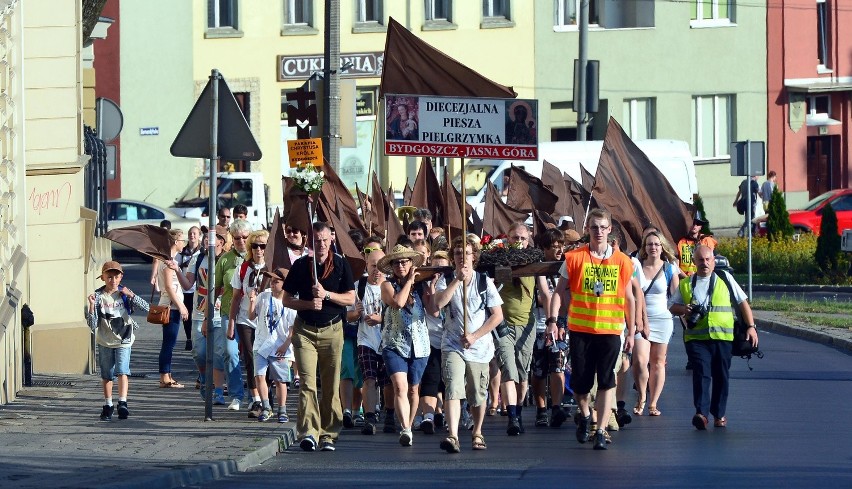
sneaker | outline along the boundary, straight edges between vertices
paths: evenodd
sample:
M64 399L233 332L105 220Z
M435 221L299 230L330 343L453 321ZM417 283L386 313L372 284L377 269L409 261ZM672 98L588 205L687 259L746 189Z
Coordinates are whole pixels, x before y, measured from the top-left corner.
M722 428L726 427L727 421L726 417L722 416L724 417L718 418L714 418L714 427L721 428Z
M121 420L127 419L129 416L129 410L127 406L127 402L125 401L119 401L118 406L118 418Z
M547 412L540 412L536 415L535 426L538 427L547 427L549 424L549 417Z
M420 427L421 431L425 434L434 434L435 430L435 424L433 418L428 417L422 420Z
M703 415L699 413L694 415L692 419L692 425L698 430L702 430L702 431L707 429L708 419Z
M262 403L258 401L254 401L251 405L247 413L247 417L252 418L258 418L260 414L263 409Z
M616 411L615 416L617 423L619 427L623 427L628 424L632 423L632 416L628 413L626 409L622 408Z
M578 413L579 415L576 419L577 421L576 438L579 443L585 443L589 440L590 432L591 415L585 417Z
M225 405L226 403L225 398L223 394L219 394L219 395L214 394L213 399L213 404L216 405ZM239 406L237 406L237 409L239 409Z
M518 417L510 417L508 423L507 429L506 431L509 436L517 436L521 433L519 421Z
M333 440L329 439L324 439L320 444L320 451L335 451L336 448Z
M351 411L347 409L343 413L343 427L346 428L353 428L354 424L352 415Z
M436 428L439 428L444 427L445 423L445 418L443 413L436 413L434 417L434 423Z
M272 418L273 413L272 413L271 409L266 408L261 411L257 418L259 422L263 422L267 421Z
M359 413L360 414L356 414L353 418L353 423L355 427L363 427L365 423L365 419L363 415Z
M282 412L278 414L278 423L285 423L289 422L289 418L286 412Z
M103 421L111 421L114 410L114 406L104 405L102 409L102 412L100 416L100 420Z
M594 447L593 445L594 450L606 450L607 448L606 443L606 439L604 430L596 430L594 437Z
M414 431L418 431L421 429L421 425L423 421L423 416L419 415L416 415L412 427L413 432Z
M396 433L397 431L396 425L393 416L389 416L386 414L384 422L383 433Z
M607 431L619 431L620 427L616 419L616 414L614 409L610 414L606 428Z
M295 389L299 389L300 385L300 379L297 377L296 377L293 382L293 386Z
M365 435L375 435L376 431L376 425L378 424L378 420L374 414L370 414L366 416L363 428L362 427L361 433Z
M413 436L412 431L409 427L409 429L403 429L400 433L399 438L399 442L401 446L412 446L413 442Z
M230 410L235 411L239 411L240 409L241 403L240 399L234 398L228 406L227 409Z
M517 420L518 418L518 424L520 429L519 433L522 434L526 433L525 432L525 428L523 423L523 419L521 415L518 415Z
M193 344L191 339L186 340L184 351L191 351L193 348Z
M550 418L549 426L553 428L559 428L566 421L567 417L566 413L565 413L564 409L559 408L559 409L554 410Z
M317 443L312 435L305 436L300 442L299 445L302 450L307 452L311 452L316 451L317 447Z
M473 426L473 420L471 414L467 410L463 410L461 414L461 425L468 430L472 430Z

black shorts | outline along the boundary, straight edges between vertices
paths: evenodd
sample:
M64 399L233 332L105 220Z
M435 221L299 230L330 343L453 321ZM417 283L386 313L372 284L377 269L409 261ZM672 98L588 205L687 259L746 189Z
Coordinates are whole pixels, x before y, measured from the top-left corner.
M552 373L559 373L564 372L566 359L566 352L561 350L554 352L549 345L545 345L545 337L546 333L542 332L537 334L533 349L532 358L532 375L538 379L543 379Z
M364 380L372 378L376 380L376 386L381 387L390 384L382 355L381 355L370 348L362 345L357 345L357 361L363 375Z
M589 394L597 374L598 390L607 390L616 386L614 370L617 359L621 352L621 339L619 335L613 334L595 334L576 332L571 332L569 336L571 373L570 386L575 393L580 395Z
M439 392L443 392L444 388L442 377L441 363L442 353L440 349L430 348L430 353L427 364L420 383L420 396L433 397L437 397Z

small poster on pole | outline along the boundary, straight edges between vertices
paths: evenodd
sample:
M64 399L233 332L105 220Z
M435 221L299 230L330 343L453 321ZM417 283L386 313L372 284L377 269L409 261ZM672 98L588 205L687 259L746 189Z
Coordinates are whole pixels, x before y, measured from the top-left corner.
M298 165L312 165L316 167L323 167L323 159L322 142L321 138L313 138L309 139L304 139L288 140L288 153L290 161L290 167L292 168Z

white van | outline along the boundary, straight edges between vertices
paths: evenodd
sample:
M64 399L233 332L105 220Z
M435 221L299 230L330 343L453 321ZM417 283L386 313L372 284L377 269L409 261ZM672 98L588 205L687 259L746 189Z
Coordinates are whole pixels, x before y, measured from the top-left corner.
M465 193L469 204L473 206L480 216L484 215L485 182L489 179L499 192L504 188L504 177L512 165L522 168L529 173L540 178L542 173L542 161L546 160L577 181L582 182L580 164L592 175L595 175L602 148L603 141L549 142L539 144L539 161L494 160L474 159L465 162ZM693 159L688 143L675 140L651 139L634 141L667 179L681 200L688 203L693 203L693 196L698 190ZM458 175L454 183L460 187L460 179Z

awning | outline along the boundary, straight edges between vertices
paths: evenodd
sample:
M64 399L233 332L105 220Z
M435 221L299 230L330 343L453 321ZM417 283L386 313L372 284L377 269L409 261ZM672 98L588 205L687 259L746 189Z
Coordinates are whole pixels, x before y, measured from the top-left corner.
M847 82L843 83L828 80L824 82L804 83L784 83L787 90L791 92L812 94L813 93L839 92L852 91L852 82Z

